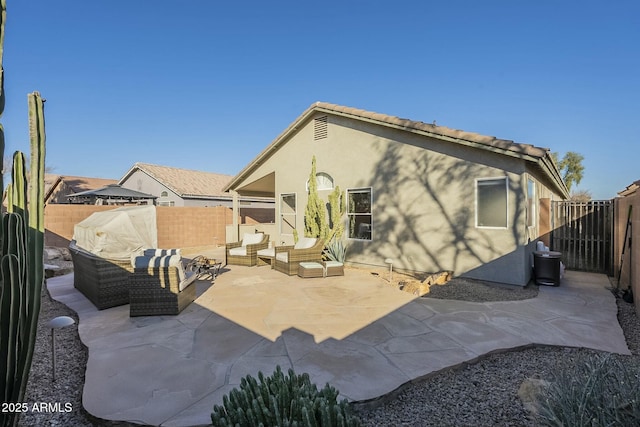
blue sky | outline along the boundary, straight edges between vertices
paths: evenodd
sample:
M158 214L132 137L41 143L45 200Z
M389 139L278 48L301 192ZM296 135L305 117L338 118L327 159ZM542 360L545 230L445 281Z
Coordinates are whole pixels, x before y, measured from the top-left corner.
M573 150L584 155L585 176L577 189L589 190L595 199L610 198L640 177L640 144L636 137L640 134L640 1L443 1L265 1L157 0L8 0L4 60L7 102L1 122L5 127L8 154L16 149L28 151L27 93L37 90L46 98L47 163L54 173L119 179L137 161L235 175L313 102L323 101L451 127L545 147L562 154Z

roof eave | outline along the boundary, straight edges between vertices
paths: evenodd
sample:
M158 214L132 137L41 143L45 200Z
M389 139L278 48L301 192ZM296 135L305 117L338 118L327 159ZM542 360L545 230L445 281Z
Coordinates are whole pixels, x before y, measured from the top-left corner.
M264 150L260 153L231 180L222 190L226 192L231 191L243 180L272 153L276 151L279 147L287 138L291 134L298 130L298 127L310 116L321 107L317 107L317 105L313 104L306 110L268 145Z
M551 178L552 181L565 199L570 199L570 192L553 161L549 152L547 154L539 159L536 163L541 167L547 176Z
M290 134L294 132L315 113L320 112L354 119L360 121L380 125L399 130L406 131L436 139L455 143L469 147L485 150L539 164L554 183L565 198L569 197L568 190L556 168L550 160L549 151L545 149L528 145L518 144L514 142L512 147L517 147L522 150L509 149L494 145L473 141L467 139L454 137L410 126L393 123L374 118L351 113L343 110L325 107L322 103L314 103L306 110L280 134L252 161L236 175L224 189L224 191L231 191L236 187L258 166L284 143ZM406 123L412 123L408 119Z

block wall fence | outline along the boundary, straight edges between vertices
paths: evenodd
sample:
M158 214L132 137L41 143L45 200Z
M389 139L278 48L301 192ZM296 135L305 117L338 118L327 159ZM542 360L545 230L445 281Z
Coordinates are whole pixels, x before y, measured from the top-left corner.
M615 198L614 219L614 283L617 283L618 274L620 271L620 285L621 289L632 288L636 312L640 317L640 191L628 196ZM632 214L630 220L631 225L628 232L626 241L624 240L627 227L627 222L630 206L632 206ZM624 255L622 254L624 246Z
M233 217L232 208L220 207L156 207L158 236L158 247L163 248L178 248L213 245L224 245L226 225L233 223ZM72 239L74 226L95 212L110 210L116 208L111 206L53 204L45 206L45 246L66 247ZM240 208L239 223L244 224L273 222L275 213L272 209Z

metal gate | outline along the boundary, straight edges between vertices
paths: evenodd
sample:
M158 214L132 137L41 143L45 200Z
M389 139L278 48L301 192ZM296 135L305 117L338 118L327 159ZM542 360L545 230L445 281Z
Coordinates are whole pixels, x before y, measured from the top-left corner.
M613 204L611 200L601 201L578 202L568 201L557 201L552 203L552 219L551 250L562 252L562 259L568 269L596 272L612 275L613 271Z

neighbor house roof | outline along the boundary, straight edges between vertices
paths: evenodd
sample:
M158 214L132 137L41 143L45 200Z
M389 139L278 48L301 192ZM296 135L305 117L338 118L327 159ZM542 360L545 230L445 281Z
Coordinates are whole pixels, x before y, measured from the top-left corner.
M225 192L224 188L233 177L228 175L164 166L142 163L139 162L134 164L130 170L120 179L119 184L123 184L135 171L139 170L145 173L181 197L186 198L211 198L220 197L229 198L230 194Z
M640 187L640 180L637 180L628 186L623 190L617 193L621 197L625 197L634 194Z
M553 160L549 149L479 134L397 117L323 102L316 102L305 111L231 181L226 185L225 190L233 188L247 176L253 169L274 152L286 141L288 137L315 114L319 112L341 116L426 136L463 145L491 151L509 156L520 158L537 164L547 175L565 197L569 196L569 192Z
M69 193L76 193L100 188L108 185L117 183L117 180L113 179L109 179L89 177L62 175L50 174L45 174L45 202L49 200L53 193L59 189L63 185Z

